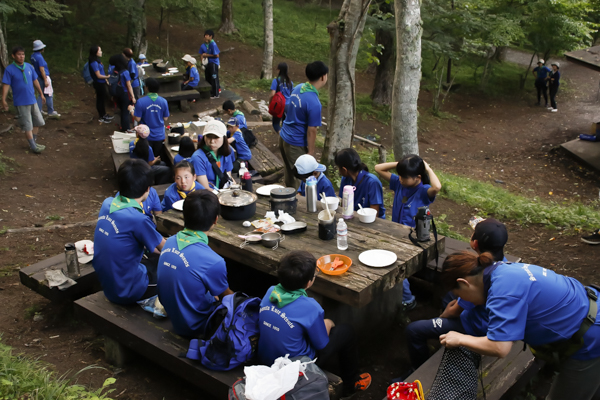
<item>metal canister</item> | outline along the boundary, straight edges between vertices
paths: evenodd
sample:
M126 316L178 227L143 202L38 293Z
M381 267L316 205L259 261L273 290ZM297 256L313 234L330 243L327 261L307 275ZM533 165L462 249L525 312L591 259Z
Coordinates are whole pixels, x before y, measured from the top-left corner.
M65 257L67 268L67 273L70 278L76 278L80 276L80 268L75 244L71 243L67 243L65 246Z
M288 187L286 188L278 188L271 190L270 195L270 202L271 210L275 212L276 216L280 215L279 214L279 209L291 215L296 213L297 205L296 189Z
M312 213L317 212L317 196L318 198L317 189L317 182L316 177L312 176L307 179L306 184L305 190L307 205L307 211Z

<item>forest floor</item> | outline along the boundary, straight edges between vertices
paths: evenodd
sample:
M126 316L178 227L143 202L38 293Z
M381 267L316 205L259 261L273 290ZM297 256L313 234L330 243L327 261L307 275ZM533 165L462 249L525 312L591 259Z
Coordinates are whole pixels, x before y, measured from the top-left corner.
M62 252L64 243L93 238L93 229L85 228L6 234L5 229L80 222L94 220L103 199L114 194L117 188L111 157L110 135L116 126L98 124L93 90L85 85L79 75L62 75L53 71L57 111L63 115L59 120L49 120L40 132L39 142L48 146L42 155L30 154L12 113L0 113L0 127L15 126L12 131L0 134L1 160L14 170L0 177L0 233L0 298L4 307L0 317L1 340L17 351L50 363L60 375L92 364L104 367L81 374L78 381L98 388L109 375L118 378L111 396L123 399L180 399L205 398L197 389L155 365L139 361L120 371L104 361L101 340L92 329L74 318L71 307L52 304L19 283L18 272L20 268ZM441 119L431 116L432 93L422 89L419 99L420 115L419 133L420 153L436 171L442 171L496 184L516 193L571 205L578 201L588 203L598 198L599 177L562 154L558 146L582 133L587 133L591 122L600 120L597 96L599 73L564 61L561 70L565 84L559 93L559 113L549 113L544 107L535 107L533 80L529 80L526 90L509 97L493 98L477 94L451 93L442 108L451 118ZM587 282L597 283L600 246L588 246L580 242L578 231L563 232L513 220L506 222L509 232L508 253L522 257L524 261L544 266ZM362 346L362 364L374 377L373 387L357 399L380 399L390 378L401 375L408 367L402 327L378 333L378 337ZM235 90L246 98L268 99L268 94L249 91L240 86L247 80L259 76L263 50L218 37L220 49L236 48L222 55L221 79L224 87ZM463 236L470 237L469 218L478 214L478 209L439 198L431 207L434 214L447 216L445 221ZM201 43L199 34L195 43L187 45L192 32L201 32L198 28L171 30L171 51L194 54ZM391 148L391 131L388 125L372 119L357 121L356 133L362 136L379 134L381 142ZM417 293L421 305L409 315L413 319L433 317L436 310L425 294ZM373 83L371 74L358 73L357 93L369 94ZM297 84L304 80L304 66L289 60L275 59L289 63L291 77ZM277 137L269 128L257 129L259 139L274 147ZM220 106L218 99L191 104L193 113ZM187 121L185 116L174 113L170 121ZM156 24L149 23L149 37L157 29Z

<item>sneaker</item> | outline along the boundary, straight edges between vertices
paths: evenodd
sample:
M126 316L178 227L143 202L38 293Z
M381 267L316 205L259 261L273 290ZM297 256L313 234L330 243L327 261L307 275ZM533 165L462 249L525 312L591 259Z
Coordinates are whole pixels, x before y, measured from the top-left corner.
M414 310L417 306L417 302L416 299L410 302L402 302L403 310L406 312Z
M50 114L48 114L49 119L50 118L54 118L57 119L61 117L61 113L60 115L59 113L55 111Z
M551 112L558 112L558 110L556 109L551 109Z
M125 131L127 132L125 133L135 133L137 132L133 129L129 129Z
M355 392L364 391L368 389L371 384L372 378L371 380L371 375L368 373L362 373L355 382L354 385L354 390Z
M582 242L592 245L599 245L600 243L600 229L596 229L591 235L580 238Z
M112 122L109 120L104 119L106 118L101 118L98 120L100 123L104 123L108 124Z
M45 148L45 146L44 145L36 144L36 148L35 149L31 149L32 152L36 154L40 154Z
M554 108L552 107L547 107L548 110L552 110Z
M42 110L42 112L41 110L42 115L48 115L48 113Z
M221 96L216 95L218 96L211 96L210 99L217 99Z
M107 114L106 114L101 118L108 121L109 121L113 120L114 116L110 116Z

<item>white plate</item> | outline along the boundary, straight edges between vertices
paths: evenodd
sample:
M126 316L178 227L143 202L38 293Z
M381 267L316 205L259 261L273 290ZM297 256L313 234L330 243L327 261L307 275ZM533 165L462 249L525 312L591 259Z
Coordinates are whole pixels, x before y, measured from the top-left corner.
M173 151L178 152L179 150L179 146L172 146L171 149Z
M173 209L181 211L183 211L183 206L184 200L180 200L172 204Z
M80 264L85 264L89 262L93 259L93 255L94 243L90 240L81 240L74 243L77 250L78 260ZM84 250L84 245L86 248L91 254L87 254Z
M386 267L391 265L397 261L397 255L391 251L383 250L371 250L363 252L359 256L359 261L367 266L379 268Z
M263 196L270 196L270 194L271 190L279 188L284 188L284 186L276 184L272 184L270 185L266 185L256 189L256 193Z

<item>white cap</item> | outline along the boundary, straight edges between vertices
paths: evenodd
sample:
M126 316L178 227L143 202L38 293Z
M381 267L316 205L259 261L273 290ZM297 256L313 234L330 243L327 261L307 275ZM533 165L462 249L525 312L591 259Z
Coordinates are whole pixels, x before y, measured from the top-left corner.
M314 157L308 154L304 154L297 159L295 163L295 167L300 175L303 175L317 171L322 172L326 171L326 166L318 163Z
M219 137L226 137L227 133L227 130L223 122L216 120L212 120L208 122L204 128L203 135L205 136L209 134L211 134L215 135Z
M540 63L544 64L545 63L544 59L540 59L539 58L538 63Z
M181 59L187 62L189 62L193 64L196 64L196 59L188 54L187 54Z
M33 51L36 51L41 50L47 46L40 40L35 40L33 43Z
M141 60L146 59L146 58L145 54L140 53L138 58Z

